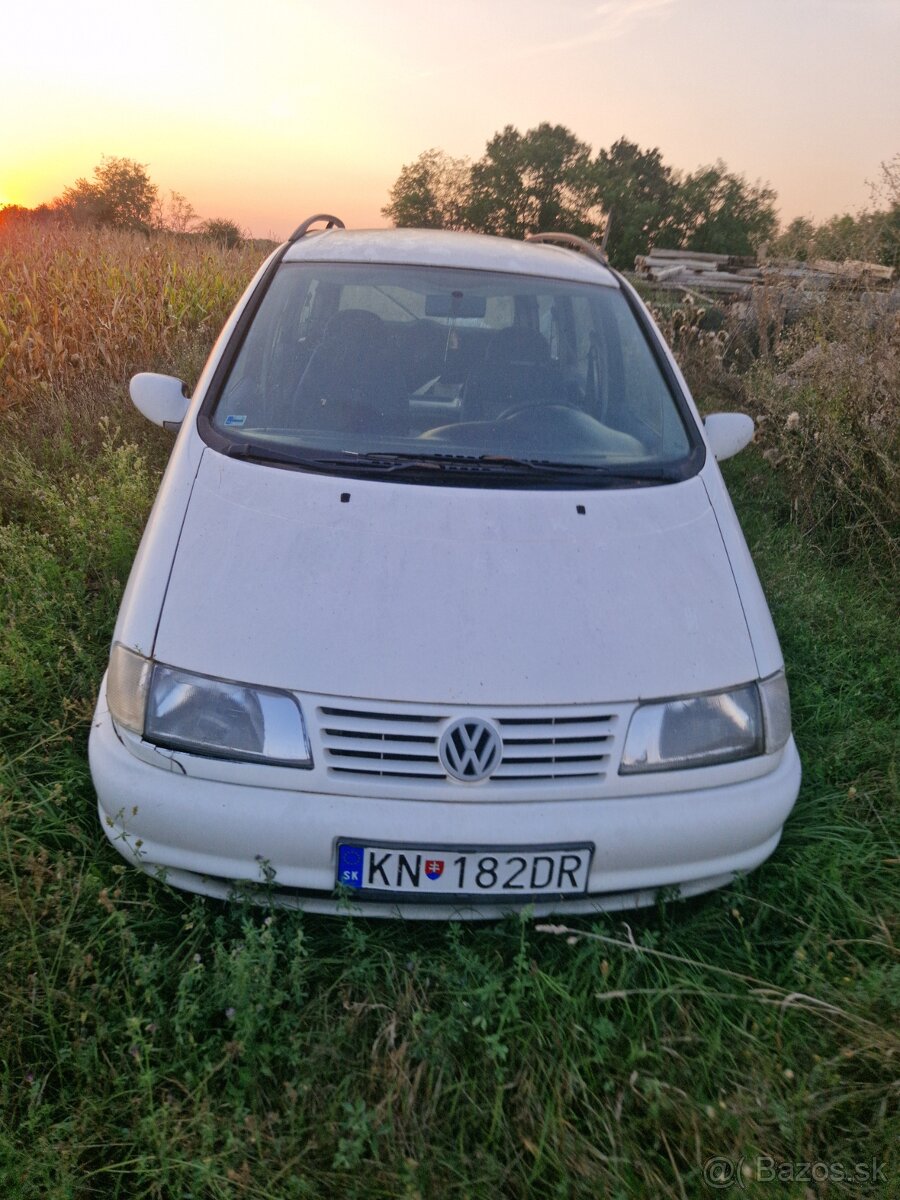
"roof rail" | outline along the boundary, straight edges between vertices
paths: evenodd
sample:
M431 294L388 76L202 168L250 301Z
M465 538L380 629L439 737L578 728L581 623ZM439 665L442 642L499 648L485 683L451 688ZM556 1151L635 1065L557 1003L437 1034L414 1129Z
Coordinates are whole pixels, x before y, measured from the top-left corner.
M338 228L342 229L346 228L344 223L339 217L324 213L319 213L308 218L298 226L288 239L288 243L292 244L297 241L305 235L313 224L322 221L326 222L326 229Z
M540 242L560 245L572 250L582 253L604 266L608 266L608 258L602 250L592 243L585 239L573 234L562 232L544 232L527 235L525 240L529 242Z

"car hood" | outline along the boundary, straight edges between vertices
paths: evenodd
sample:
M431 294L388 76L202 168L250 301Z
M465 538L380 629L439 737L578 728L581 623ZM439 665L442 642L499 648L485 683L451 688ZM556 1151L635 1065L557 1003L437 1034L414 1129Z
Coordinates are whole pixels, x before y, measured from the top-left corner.
M428 486L385 480L349 479L242 462L205 450L184 520L157 632L155 658L184 668L235 680L341 697L467 704L555 704L623 701L717 689L752 679L757 671L744 613L714 512L700 477L669 485L598 491L493 489Z

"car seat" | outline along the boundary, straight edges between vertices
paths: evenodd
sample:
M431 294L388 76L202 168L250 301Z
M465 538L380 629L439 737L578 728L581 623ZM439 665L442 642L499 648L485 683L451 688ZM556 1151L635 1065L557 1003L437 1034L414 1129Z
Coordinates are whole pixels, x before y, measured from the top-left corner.
M468 380L463 397L463 420L494 420L510 408L532 404L565 403L569 399L558 366L552 361L548 344L539 331L517 324L500 330L493 335L487 347L483 364Z
M381 317L364 310L348 309L337 312L328 322L322 340L313 352L297 386L294 398L292 421L299 428L393 434L405 432L408 424L408 402L405 382L397 354Z

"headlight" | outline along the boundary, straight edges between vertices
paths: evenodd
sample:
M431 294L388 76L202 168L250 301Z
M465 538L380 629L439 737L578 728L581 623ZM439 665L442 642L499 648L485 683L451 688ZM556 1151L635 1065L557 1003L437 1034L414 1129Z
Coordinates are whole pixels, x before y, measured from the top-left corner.
M729 691L640 705L631 718L620 768L622 774L682 769L734 761L762 754L765 748L763 713L759 690L754 683Z
M764 717L766 752L772 753L782 748L791 736L791 714L788 687L784 671L780 671L760 682L759 687Z
M114 720L156 744L205 756L301 767L313 765L302 712L294 696L286 692L203 676L149 661L117 644L111 656L106 696Z
M147 695L152 665L149 660L116 642L112 648L108 669L106 690L109 709L117 725L139 734L143 733Z

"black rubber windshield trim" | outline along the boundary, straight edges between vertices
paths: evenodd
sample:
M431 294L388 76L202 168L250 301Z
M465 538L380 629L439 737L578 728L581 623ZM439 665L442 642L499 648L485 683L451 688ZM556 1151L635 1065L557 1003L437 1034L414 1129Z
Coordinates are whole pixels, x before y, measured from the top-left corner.
M197 419L197 429L204 442L213 449L223 453L232 443L214 427L209 415L214 410L223 386L243 345L244 340L260 306L292 243L287 241L277 249L242 311L209 383Z
M614 268L608 267L609 272L619 283L621 292L633 315L667 384L674 401L688 439L692 447L685 460L682 479L690 478L702 471L706 461L706 446L697 428L695 418L681 384L660 342L660 337L654 327L646 309L629 282Z

